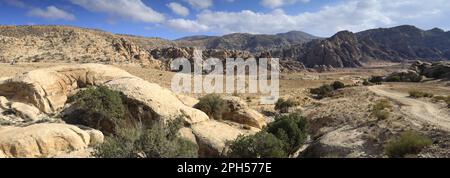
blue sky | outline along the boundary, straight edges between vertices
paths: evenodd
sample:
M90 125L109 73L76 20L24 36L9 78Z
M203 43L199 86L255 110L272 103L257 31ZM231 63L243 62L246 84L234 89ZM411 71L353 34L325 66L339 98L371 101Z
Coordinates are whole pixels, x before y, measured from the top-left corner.
M372 28L389 27L406 24L414 25L424 29L430 29L436 26L445 30L450 30L450 0L430 0L426 1L420 0L286 0L0 0L0 25L29 25L46 24L69 25L91 28L95 28L115 33L130 34L151 37L160 37L170 39L174 39L190 35L220 35L237 32L274 34L294 30L299 30L319 36L330 36L341 30L348 30L356 32Z

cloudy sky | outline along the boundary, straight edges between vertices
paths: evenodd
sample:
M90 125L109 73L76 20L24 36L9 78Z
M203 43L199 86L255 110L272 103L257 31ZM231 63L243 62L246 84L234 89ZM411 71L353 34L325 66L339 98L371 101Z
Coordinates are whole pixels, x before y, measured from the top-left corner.
M190 35L219 35L237 32L274 34L294 30L298 30L324 37L330 36L338 31L345 30L356 32L372 28L389 27L406 24L418 26L423 29L430 29L436 27L446 30L450 30L450 0L309 0L0 0L0 25L28 25L47 24L70 25L99 29L115 33L130 34L152 37L160 37L170 39L175 39Z

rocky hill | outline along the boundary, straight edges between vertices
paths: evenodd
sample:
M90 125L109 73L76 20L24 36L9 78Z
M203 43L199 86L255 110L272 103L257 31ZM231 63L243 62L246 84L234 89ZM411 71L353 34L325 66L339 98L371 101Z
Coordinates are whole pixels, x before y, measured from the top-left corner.
M315 40L308 43L279 50L272 51L272 56L292 60L297 60L304 63L307 67L322 66L328 66L341 68L344 67L358 67L371 60L382 60L396 62L408 60L422 60L429 61L450 60L450 33L437 28L426 31L420 29L413 26L399 26L392 28L383 28L354 33L346 31L339 32L335 35L327 39Z
M302 44L310 41L314 39L318 39L318 37L299 31L290 31L292 32L283 33L272 35L263 35L265 34L258 35L243 33L237 33L225 35L220 37L210 36L198 36L186 37L175 41L181 46L198 47L198 48L211 49L236 50L243 50L253 52L259 52L288 47L299 44Z
M135 63L147 66L159 67L159 61L153 60L149 54L145 47L168 46L173 43L161 39L130 37L132 36L117 35L97 30L63 26L0 26L0 62L12 62L10 61L23 62L56 61L61 62L73 62L84 63L88 62L109 63Z

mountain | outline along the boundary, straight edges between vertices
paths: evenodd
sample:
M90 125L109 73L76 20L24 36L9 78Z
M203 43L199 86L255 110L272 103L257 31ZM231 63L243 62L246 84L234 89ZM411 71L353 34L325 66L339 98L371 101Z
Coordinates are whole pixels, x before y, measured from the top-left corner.
M450 33L440 29L436 28L426 31L413 26L404 25L399 27L374 29L355 33L345 31L339 32L334 36L325 39L313 40L305 44L297 45L280 50L276 50L272 51L272 56L286 59L297 60L304 63L308 67L320 66L321 65L341 68L344 67L358 67L371 60L382 60L396 62L408 60L423 60L427 61L450 60Z
M253 52L253 53L271 50L284 48L308 42L314 39L320 38L300 31L290 31L292 32L282 33L273 35L257 34L259 35L244 33L235 33L222 36L218 37L212 36L197 36L187 37L177 40L176 41L179 46L186 47L196 47L206 49L238 50L247 51Z

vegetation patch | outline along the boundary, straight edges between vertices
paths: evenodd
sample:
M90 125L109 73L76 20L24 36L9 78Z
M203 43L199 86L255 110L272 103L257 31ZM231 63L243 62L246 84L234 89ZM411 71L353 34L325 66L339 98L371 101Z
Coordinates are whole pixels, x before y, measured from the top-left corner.
M93 155L98 158L194 158L198 157L198 146L191 142L178 136L179 129L183 126L183 122L181 118L178 118L174 121L165 125L155 124L149 128L143 127L121 129L114 135L106 138L105 142L95 147Z
M222 118L223 113L227 112L227 108L226 103L219 95L215 94L210 94L198 99L200 100L199 103L194 106L194 108L198 109L206 113L210 118L218 120L221 120Z
M333 92L336 90L338 90L346 87L345 84L339 81L336 81L330 85L328 84L323 85L320 87L312 89L310 91L311 94L315 95L316 100L317 99L321 99L333 96Z
M230 143L230 148L228 155L235 158L280 158L287 157L299 149L304 143L307 137L308 131L308 123L306 119L299 114L291 114L289 115L277 117L275 122L271 123L267 127L257 134L243 137L241 137Z
M372 116L373 116L380 120L385 120L389 118L393 107L390 101L386 99L383 99L379 100L372 106L371 111Z
M387 155L392 158L400 158L404 157L408 155L418 154L422 149L432 145L432 140L416 132L410 131L408 131L403 133L398 137L388 142L385 148L386 155Z
M275 106L275 110L279 111L281 113L288 113L290 108L298 106L298 103L291 99L286 100L281 98L276 102Z
M419 91L415 90L411 90L413 91L409 91L409 96L412 98L433 98L434 96L433 94Z
M69 98L68 101L72 104L70 109L74 111L64 117L65 121L71 124L78 124L83 125L100 130L101 131L108 134L115 132L117 125L123 125L125 121L126 108L123 102L121 93L109 89L103 86L98 87L92 87L85 90L79 92L75 95Z

